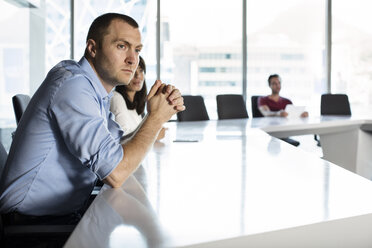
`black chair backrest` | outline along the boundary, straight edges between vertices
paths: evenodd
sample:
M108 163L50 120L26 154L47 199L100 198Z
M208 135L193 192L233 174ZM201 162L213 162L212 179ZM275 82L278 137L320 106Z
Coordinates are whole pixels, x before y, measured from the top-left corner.
M0 181L1 179L3 170L5 166L5 164L7 157L7 153L2 143L0 141ZM3 227L2 218L0 214L0 243L2 243L3 233Z
M1 177L3 170L4 169L7 158L7 156L8 156L6 151L5 148L1 142L0 143L0 180L1 178Z
M248 118L248 115L244 99L242 95L230 94L226 94L222 95L216 95L217 105L218 119L233 119L244 118Z
M349 104L348 96L344 94L323 94L321 97L321 115L351 115L350 102Z
M177 117L178 121L196 121L209 120L209 118L205 105L203 97L201 96L184 95L183 97L186 110L181 112L177 112Z
M261 97L263 96L253 95L255 96L251 96L251 102L252 112L252 116L255 118L260 117L264 117L260 111L258 107L258 101L260 97Z
M14 111L16 120L17 125L18 124L29 103L30 101L30 96L22 94L18 94L14 96L13 97L12 99Z

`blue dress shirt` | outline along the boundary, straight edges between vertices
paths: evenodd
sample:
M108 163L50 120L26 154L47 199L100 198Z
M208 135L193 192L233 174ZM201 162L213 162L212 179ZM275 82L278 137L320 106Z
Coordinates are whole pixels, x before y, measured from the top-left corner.
M74 212L82 208L89 197L97 179L103 179L108 176L123 158L123 149L119 142L123 132L118 124L113 121L112 115L109 110L112 93L108 94L90 65L86 59L82 58L78 63L74 61L62 61L49 72L46 78L32 98L18 126L0 182L0 213L16 212L29 215L61 215Z

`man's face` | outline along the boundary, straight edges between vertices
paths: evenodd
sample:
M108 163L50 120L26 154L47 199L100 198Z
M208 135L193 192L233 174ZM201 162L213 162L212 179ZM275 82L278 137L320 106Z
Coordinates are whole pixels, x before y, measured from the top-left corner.
M279 93L281 89L281 85L280 78L276 77L272 78L271 77L270 83L270 87L272 91L273 94L279 94Z
M122 85L128 85L133 76L139 63L139 53L142 49L141 36L138 28L133 27L121 20L116 19L111 22L108 28L108 33L103 37L101 47L96 46L96 54L94 58L94 67L103 84L111 86Z

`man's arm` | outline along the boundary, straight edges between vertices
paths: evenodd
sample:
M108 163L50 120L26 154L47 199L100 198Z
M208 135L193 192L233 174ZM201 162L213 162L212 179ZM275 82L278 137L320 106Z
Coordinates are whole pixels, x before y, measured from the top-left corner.
M273 116L279 116L284 117L288 116L288 113L283 110L279 111L271 111L267 105L261 105L263 106L259 106L258 108L262 115L266 117Z
M144 122L142 126L134 136L129 141L122 145L124 152L123 158L112 172L104 179L104 183L105 183L113 187L120 187L129 176L134 172L153 144L158 133L161 128L163 123L152 115L149 115Z
M104 180L105 183L113 187L120 187L124 182L137 168L155 141L157 136L163 125L166 122L176 113L185 109L183 105L183 99L179 91L172 86L166 86L159 81L157 81L150 90L148 97L148 114L142 125L135 134L132 139L123 144L124 155L123 158L116 167Z

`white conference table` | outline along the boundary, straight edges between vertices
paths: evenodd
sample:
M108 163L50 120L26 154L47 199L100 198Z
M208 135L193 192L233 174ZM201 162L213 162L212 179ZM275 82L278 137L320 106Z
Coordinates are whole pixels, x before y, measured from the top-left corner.
M291 119L285 118L256 118L251 121L251 127L258 127L275 137L281 138L295 135L316 134L320 135L320 140L323 152L323 158L342 167L367 178L372 180L372 155L371 151L372 145L372 119L346 116L321 116L323 117L300 118Z
M137 172L128 179L120 189L112 189L105 185L81 220L64 247L372 247L372 237L370 230L372 223L372 182L358 175L271 136L267 133L278 137L310 133L314 130L321 135L330 134L335 130L369 128L369 121L349 118L340 118L336 120L317 119L283 120L276 118L172 123L168 123L169 130L164 141L156 143Z

